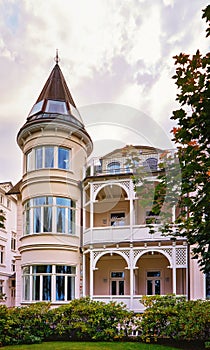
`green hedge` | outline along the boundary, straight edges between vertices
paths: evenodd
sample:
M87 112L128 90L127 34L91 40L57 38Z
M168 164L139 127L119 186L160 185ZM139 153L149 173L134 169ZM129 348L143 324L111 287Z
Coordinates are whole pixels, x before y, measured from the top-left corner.
M117 325L126 319L131 318L132 314L126 310L124 305L111 302L107 304L100 302L93 301L88 298L74 299L69 304L55 308L50 308L50 303L36 303L29 306L8 308L5 306L0 306L0 345L21 344L28 344L41 342L45 340L54 339L67 340L65 339L80 340L112 340L122 337L122 332L117 331Z
M203 341L210 339L210 301L196 300L187 301L183 298L179 298L172 295L165 296L159 296L143 297L141 301L147 308L142 316L141 325L141 339L145 341L155 341L161 338L168 338L177 340L198 341L196 340Z
M126 339L131 335L133 330L138 331L138 336L134 339L146 342L151 342L163 339L171 339L181 341L200 341L209 343L210 339L210 301L187 301L183 298L178 298L169 294L168 296L159 296L143 297L141 302L145 305L146 309L144 313L140 315L135 315L131 312L127 311L125 305L112 302L106 304L102 302L93 301L88 298L75 299L68 304L52 309L50 303L36 303L29 306L8 308L5 306L0 306L0 345L21 344L27 344L36 343L49 340L76 340L109 341Z

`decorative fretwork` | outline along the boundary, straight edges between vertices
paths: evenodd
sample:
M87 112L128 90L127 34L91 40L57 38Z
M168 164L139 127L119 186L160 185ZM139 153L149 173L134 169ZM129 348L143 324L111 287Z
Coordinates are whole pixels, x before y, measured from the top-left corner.
M165 252L171 257L172 257L172 248L162 248L161 250Z
M187 252L186 247L182 247L180 248L176 248L176 265L181 265L183 266L184 264L184 267L187 263Z
M142 251L146 251L143 249L138 249L133 251L134 259L139 255L140 255Z
M98 189L99 188L101 187L101 183L97 183L99 184L93 184L93 191L94 195L95 193Z
M94 251L93 253L94 261L96 259L98 255L101 255L101 251Z
M123 255L128 257L129 259L130 255L130 251L128 250L121 250L121 252Z
M121 184L129 190L130 190L130 181L125 181L121 182Z

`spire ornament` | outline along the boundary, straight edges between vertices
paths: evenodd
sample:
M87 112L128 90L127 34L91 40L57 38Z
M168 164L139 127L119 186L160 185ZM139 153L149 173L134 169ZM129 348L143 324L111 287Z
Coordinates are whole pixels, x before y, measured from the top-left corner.
M58 49L56 49L56 57L54 59L56 63L57 65L60 60L59 56L58 55Z

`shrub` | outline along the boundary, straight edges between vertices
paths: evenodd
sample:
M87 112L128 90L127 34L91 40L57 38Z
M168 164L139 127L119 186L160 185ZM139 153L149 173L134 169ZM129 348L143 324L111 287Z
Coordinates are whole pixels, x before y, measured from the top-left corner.
M141 301L147 308L142 316L141 327L141 338L145 341L157 341L158 338L169 338L179 340L186 340L190 341L199 340L208 340L210 336L210 301L197 300L193 301L187 301L183 298L179 298L172 295L168 295L166 296L159 296L143 297Z
M123 323L126 318L131 317L132 314L126 310L124 305L111 302L107 304L98 301L94 301L87 297L87 298L76 299L67 305L51 310L52 327L54 330L54 334L60 337L69 339L80 340L98 340L96 341L105 340L111 340L122 337L122 333L117 331L118 324Z

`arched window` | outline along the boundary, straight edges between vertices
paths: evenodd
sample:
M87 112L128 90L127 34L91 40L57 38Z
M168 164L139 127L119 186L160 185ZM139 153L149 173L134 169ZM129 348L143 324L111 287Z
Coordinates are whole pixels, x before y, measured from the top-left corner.
M107 167L108 172L111 173L115 173L113 174L120 173L120 163L116 161L112 161L114 162L109 163Z
M152 158L147 158L145 162L144 161L143 165L146 169L147 170L153 171L157 171L157 165L158 161L157 158L151 157Z

